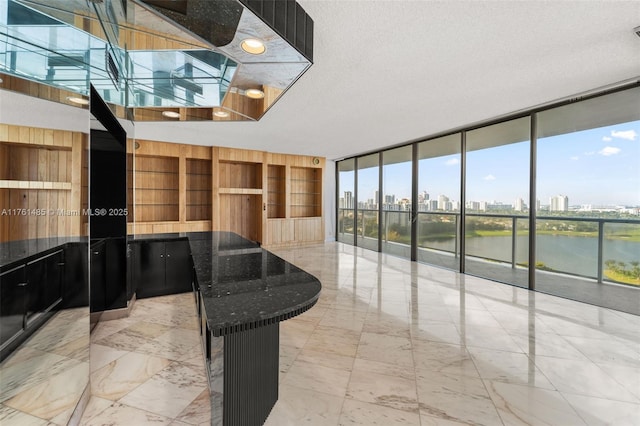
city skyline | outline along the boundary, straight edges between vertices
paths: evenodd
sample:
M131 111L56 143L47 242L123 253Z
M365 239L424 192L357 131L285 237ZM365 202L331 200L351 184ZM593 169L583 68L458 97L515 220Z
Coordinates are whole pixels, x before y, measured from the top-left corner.
M551 197L561 194L569 195L571 206L589 205L594 206L640 206L640 168L637 163L640 156L640 121L626 123L537 139L537 197L544 206ZM466 199L470 201L495 201L512 204L520 197L528 203L529 173L529 141L499 146L467 153L467 178ZM425 190L434 196L445 195L454 200L459 199L460 183L460 154L419 160L418 185L420 192ZM383 171L384 194L391 194L398 198L411 198L411 162L407 162L384 166ZM366 199L373 197L378 185L378 167L359 169L359 193L367 194ZM353 182L350 188L344 186L341 190L353 190Z

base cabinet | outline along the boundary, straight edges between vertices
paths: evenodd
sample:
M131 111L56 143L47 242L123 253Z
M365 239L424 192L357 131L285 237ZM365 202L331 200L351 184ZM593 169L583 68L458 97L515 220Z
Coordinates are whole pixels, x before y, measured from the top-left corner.
M14 269L6 272L0 275L0 343L3 349L7 346L16 335L21 332L24 326L24 322L26 299L26 290L25 267L26 266L22 265Z
M137 285L136 298L145 298L192 291L193 271L190 254L190 247L188 241L141 241L137 268L139 268L139 281Z
M0 274L0 361L4 359L39 327L51 317L62 301L64 273L64 250L58 250L22 264Z

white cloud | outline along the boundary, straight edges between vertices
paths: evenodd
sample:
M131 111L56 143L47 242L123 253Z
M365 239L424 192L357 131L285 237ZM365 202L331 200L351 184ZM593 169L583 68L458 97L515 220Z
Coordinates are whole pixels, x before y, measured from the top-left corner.
M604 136L602 139L602 141L607 142L613 141L612 140L612 138L608 136Z
M611 136L614 137L629 140L634 141L638 135L638 133L634 130L628 130L626 131L611 131Z
M453 158L448 160L444 163L446 164L444 165L451 166L459 164L459 160L457 158Z
M569 158L571 159L569 160L575 161L579 160L579 157L577 156L573 156Z
M586 156L590 156L595 155L596 152L594 151L588 151L590 152L585 152L584 155Z
M496 180L496 177L490 174L490 175L485 176L483 179L487 181L491 181Z
M622 150L620 148L607 146L598 152L598 154L605 156L609 156L617 154Z

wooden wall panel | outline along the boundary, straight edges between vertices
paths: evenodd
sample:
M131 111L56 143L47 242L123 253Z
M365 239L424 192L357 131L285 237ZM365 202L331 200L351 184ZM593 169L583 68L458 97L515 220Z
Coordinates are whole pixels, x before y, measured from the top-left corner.
M250 240L255 241L262 242L261 216L262 208L261 196L257 195L248 195L222 194L220 197L220 208L219 212L220 220L220 230L222 230L234 232Z
M262 163L233 162L229 161L219 161L218 166L219 182L220 188L247 188L262 189Z
M0 221L0 241L6 241L48 237L81 235L83 231L82 192L82 177L85 170L82 165L83 147L88 139L88 135L77 132L0 124L0 209L9 209Z

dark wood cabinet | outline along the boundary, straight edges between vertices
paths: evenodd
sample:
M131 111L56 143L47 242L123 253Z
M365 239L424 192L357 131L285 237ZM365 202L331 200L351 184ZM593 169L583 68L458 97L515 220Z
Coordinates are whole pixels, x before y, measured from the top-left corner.
M26 264L26 300L25 321L27 325L38 317L54 307L62 300L62 288L64 265L64 250L58 250Z
M179 241L141 241L139 253L139 279L136 292L137 299L192 291L193 271L190 254L190 247L187 239Z
M0 361L7 357L12 351L29 337L32 333L52 316L62 301L63 290L65 258L63 250L58 250L24 262L0 274Z
M0 344L3 350L8 345L9 345L15 336L22 331L24 324L24 319L26 295L26 289L25 266L21 265L0 275Z

